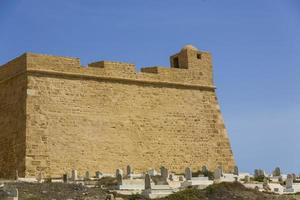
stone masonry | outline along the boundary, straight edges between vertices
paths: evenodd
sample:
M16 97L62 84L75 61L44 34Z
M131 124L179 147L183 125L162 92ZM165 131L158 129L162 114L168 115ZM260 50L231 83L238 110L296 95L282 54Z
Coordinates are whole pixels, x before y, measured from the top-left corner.
M87 171L93 172L98 171L113 173L116 168L124 169L129 164L134 167L135 171L144 171L150 168L158 168L165 165L171 171L180 172L190 165L194 171L205 165L209 170L214 171L219 165L226 171L233 171L235 164L228 137L217 99L213 82L211 55L207 52L200 51L191 45L187 45L177 54L170 57L171 67L152 67L142 68L141 72L137 72L134 64L106 61L92 63L85 67L80 67L80 59L27 53L0 67L0 177L7 178L13 178L18 170L19 177L33 177L41 173L45 176L59 176L75 168L82 176Z

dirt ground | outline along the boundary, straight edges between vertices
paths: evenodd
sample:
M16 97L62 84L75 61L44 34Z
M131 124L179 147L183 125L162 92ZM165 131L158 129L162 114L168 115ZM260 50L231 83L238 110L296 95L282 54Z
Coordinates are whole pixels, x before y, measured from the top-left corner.
M81 185L75 184L53 183L12 183L8 184L18 188L19 194L19 200L105 200L107 196L108 191L99 187L95 188L89 188ZM268 194L245 188L242 184L238 183L220 183L222 184L213 185L203 190L192 188L174 194L159 200L300 200L300 195L282 195ZM118 196L125 200L144 200L144 198L137 196ZM3 193L0 192L0 200L4 199Z
M282 195L268 194L264 193L251 189L245 188L242 184L238 183L219 183L221 184L212 185L207 188L203 190L193 189L188 189L184 191L179 192L162 199L160 200L300 200L300 195Z

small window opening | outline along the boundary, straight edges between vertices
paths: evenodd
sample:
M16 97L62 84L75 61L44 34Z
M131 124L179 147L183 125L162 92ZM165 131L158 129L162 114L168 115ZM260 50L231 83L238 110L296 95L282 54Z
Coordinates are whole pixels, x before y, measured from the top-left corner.
M201 59L201 54L197 54L197 59Z
M173 67L175 68L179 68L179 61L178 57L175 57L173 60Z

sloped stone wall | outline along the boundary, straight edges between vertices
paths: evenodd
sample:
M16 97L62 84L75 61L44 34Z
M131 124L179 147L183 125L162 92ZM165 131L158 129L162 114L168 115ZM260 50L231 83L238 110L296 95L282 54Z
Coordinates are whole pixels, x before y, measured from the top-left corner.
M206 164L210 170L220 165L227 171L233 169L234 161L226 131L215 93L213 89L178 88L165 85L159 85L125 82L118 82L106 80L88 80L84 78L75 78L71 76L44 76L40 74L28 76L28 88L34 94L27 97L27 132L28 138L27 142L26 163L27 168L26 175L33 176L39 168L49 175L60 175L72 169L77 169L83 174L86 170L95 171L113 172L117 168L122 168L129 164L139 171L146 170L150 168L158 168L163 165L177 172L182 172L186 166L191 166L195 169L199 169Z
M25 168L25 129L26 117L25 113L26 91L26 77L24 74L20 75L17 75L19 71L24 70L25 62L24 58L17 61L11 62L2 68L0 68L0 74L3 76L0 76L0 177L5 178L14 178L17 170L20 176L24 176Z

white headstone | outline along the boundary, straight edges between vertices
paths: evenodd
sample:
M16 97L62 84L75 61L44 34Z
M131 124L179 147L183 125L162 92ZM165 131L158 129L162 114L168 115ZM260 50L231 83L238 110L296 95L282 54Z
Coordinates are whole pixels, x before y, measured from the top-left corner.
M222 175L222 169L218 167L218 168L215 169L214 174L214 179L217 180L221 179Z
M246 183L249 183L250 182L250 178L247 174L244 179L245 184Z
M293 188L293 176L290 174L288 174L286 181L286 188L289 189Z

